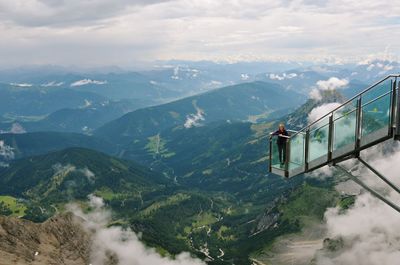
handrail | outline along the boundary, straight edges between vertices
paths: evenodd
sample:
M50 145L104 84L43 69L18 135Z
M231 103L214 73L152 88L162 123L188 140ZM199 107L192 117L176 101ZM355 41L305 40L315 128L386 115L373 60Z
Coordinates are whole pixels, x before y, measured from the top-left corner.
M358 98L378 85L391 78L393 78L400 77L400 74L392 74L390 75L389 75L377 82L368 87L364 90L346 101L339 106L329 112L323 116L319 118L313 122L309 124L301 129L294 135L291 137L295 136L300 133L303 132L309 128L313 125L330 116L333 115L334 112L338 110L345 105Z
M270 134L270 138L274 136L287 138L289 139L293 137L291 135L287 136L283 135L273 135L272 131ZM285 130L288 132L294 133L294 135L296 135L300 132L298 131L292 130L290 129Z
M281 137L289 139L292 138L290 136L282 135L271 135L271 137L276 136L277 137Z

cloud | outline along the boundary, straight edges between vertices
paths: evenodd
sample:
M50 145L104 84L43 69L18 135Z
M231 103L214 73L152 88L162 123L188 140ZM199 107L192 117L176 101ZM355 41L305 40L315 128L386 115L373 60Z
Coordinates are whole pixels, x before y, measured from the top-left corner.
M0 134L12 133L13 134L21 134L26 133L26 131L22 125L20 123L16 122L11 124L11 128L8 130L0 130Z
M310 98L318 101L322 99L321 91L330 90L341 89L346 88L349 83L350 82L346 79L340 79L336 77L332 77L327 80L321 80L317 81L316 86L310 91L309 96Z
M10 133L17 134L21 134L26 133L26 131L21 124L17 123L13 123L11 127Z
M272 80L277 80L281 81L287 79L291 79L297 77L297 74L295 73L290 73L288 74L284 73L280 76L279 74L275 74L271 73L270 75L269 73L269 78Z
M80 172L84 174L84 175L88 180L89 182L93 184L95 181L95 174L90 170L86 167L82 169L80 169Z
M389 265L396 264L400 259L400 241L398 236L400 232L398 225L400 221L399 214L391 209L368 194L363 194L358 197L353 208L349 210L346 214L340 214L338 209L331 209L326 212L325 216L327 220L328 233L331 238L341 238L344 240L345 248L333 256L326 253L317 255L317 265L343 264L360 265Z
M243 81L249 80L250 78L249 74L241 74L240 80L241 79Z
M94 173L89 169L86 167L82 168L78 168L75 166L71 164L68 164L64 165L60 163L58 163L54 165L53 164L52 168L54 172L53 176L63 175L64 176L70 173L75 172L81 173L82 175L86 177L88 181L92 184L94 183L96 178Z
M80 23L94 22L129 12L131 8L166 2L162 0L116 0L111 2L106 0L99 0L95 1L85 0L71 0L67 1L47 0L18 0L12 1L4 0L0 0L0 12L2 19L19 25L31 27L40 26L62 26Z
M350 82L346 79L340 79L336 77L332 77L327 80L323 80L317 81L317 85L318 89L323 90L333 90L342 88L346 87L349 83Z
M2 158L7 161L7 160L11 160L14 159L15 155L12 147L5 144L6 143L2 140L0 140L0 158Z
M382 53L387 44L391 44L391 49L398 58L400 44L394 40L400 39L399 6L395 1L378 1L366 0L361 3L355 0L324 1L324 5L313 1L291 1L281 0L267 1L245 0L211 1L206 0L200 1L175 0L171 1L138 1L118 0L78 1L0 0L0 30L2 34L0 41L0 56L7 65L20 64L48 64L131 65L133 61L144 61L173 59L238 61L243 60L303 60L314 61L337 57L344 61L361 59L370 54ZM332 21L342 22L333 27Z
M204 115L204 111L199 108L196 108L197 112L194 114L190 114L186 116L186 120L183 127L188 128L199 126L201 125L200 122L205 120Z
M91 234L92 241L91 256L91 264L102 265L108 264L111 255L118 265L132 265L130 264L140 265L206 265L201 260L193 258L187 253L182 253L178 255L173 259L167 257L163 257L157 253L155 249L146 247L141 241L139 236L130 229L124 229L118 226L107 227L111 220L111 212L106 209L102 199L93 195L88 195L89 203L93 210L85 214L78 205L70 204L67 208L77 216L81 218L83 227Z
M10 85L20 87L32 87L33 85L29 83L10 83Z
M86 108L91 107L93 103L92 102L92 101L85 99L84 101L84 105L82 106L79 107L81 108Z
M388 265L397 264L400 259L400 228L398 224L400 223L400 214L388 206L368 193L364 193L357 197L356 201L353 207L343 213L336 208L328 209L325 215L329 237L335 239L341 239L344 246L337 251L322 251L317 254L316 259L316 265L350 264L355 265ZM398 143L394 148L394 152L389 152L382 147L376 147L371 150L364 151L363 155L370 159L369 162L375 167L384 175L399 186L400 182L398 177L398 173L400 169L400 149ZM362 167L358 173L368 185L379 191L400 206L400 199L398 194L394 191L388 190L386 186L368 171ZM390 144L386 142L386 147Z
M327 103L312 109L308 116L308 122L311 123L317 120L331 111L335 109L341 105L340 103L335 102L333 103Z
M63 165L59 163L58 163L54 165L53 164L52 168L54 172L54 175L52 176L61 175L67 175L67 174L76 170L76 167L73 165L69 164Z
M316 101L320 101L322 98L322 96L320 90L316 88L314 88L310 91L309 95L310 99L312 99Z
M109 83L106 81L101 81L88 79L85 79L81 80L71 83L71 85L69 86L74 87L81 86L91 84L99 85L103 85Z
M40 85L43 87L58 87L63 85L64 83L65 82L60 82L53 81L46 83Z

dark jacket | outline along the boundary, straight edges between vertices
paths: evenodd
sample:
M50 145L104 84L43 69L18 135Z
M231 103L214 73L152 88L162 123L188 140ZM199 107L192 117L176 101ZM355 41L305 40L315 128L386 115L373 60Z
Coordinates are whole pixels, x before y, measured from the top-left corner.
M278 136L280 135L280 134L285 136L289 136L288 132L284 129L282 132L279 130L278 130L271 134L277 136L278 135L277 139L277 143L278 145L282 145L286 143L287 139L288 138Z

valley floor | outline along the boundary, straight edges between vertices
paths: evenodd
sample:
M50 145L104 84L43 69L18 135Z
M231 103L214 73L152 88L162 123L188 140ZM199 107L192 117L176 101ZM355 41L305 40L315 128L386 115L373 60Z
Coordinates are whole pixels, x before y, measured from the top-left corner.
M325 226L322 224L315 221L311 221L306 224L301 233L287 235L277 238L274 244L270 247L266 249L258 256L252 258L253 262L259 265L309 265L314 256L315 252L323 247L323 240L325 237Z

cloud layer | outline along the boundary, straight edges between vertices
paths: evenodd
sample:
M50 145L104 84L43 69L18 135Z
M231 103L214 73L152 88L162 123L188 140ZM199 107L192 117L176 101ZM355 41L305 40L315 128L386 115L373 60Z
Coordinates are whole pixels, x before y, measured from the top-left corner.
M343 241L343 248L338 251L333 253L327 252L322 252L317 255L317 265L349 264L356 265L386 265L397 264L400 259L400 228L398 224L400 223L400 214L368 193L364 193L356 198L355 205L344 214L340 212L337 208L329 209L325 214L327 222L328 233L330 238L341 238ZM371 150L364 151L363 156L367 157L372 165L397 185L400 185L400 181L398 177L398 173L400 169L400 149L398 145L395 145L394 152L390 154L385 148L380 147L376 147ZM398 194L394 191L387 189L387 185L380 181L368 171L362 167L358 173L369 186L379 191L391 200L400 205L400 199Z
M80 207L76 205L69 205L68 208L77 216L84 220L83 225L86 229L92 233L92 240L91 264L102 265L108 264L111 255L118 265L170 265L206 265L201 260L193 258L187 253L178 254L174 259L160 256L154 249L146 247L141 241L139 237L133 231L116 226L106 227L111 220L111 212L105 209L103 199L89 194L89 204L93 210L88 213L84 213Z
M343 59L364 57L370 54L382 54L387 50L397 56L399 50L400 24L399 20L400 6L394 1L386 0L382 1L330 0L326 1L298 0L275 0L271 1L239 0L218 1L202 0L191 1L183 0L173 0L169 1L155 0L78 1L32 0L0 0L0 58L9 64L40 63L102 65L110 64L127 65L133 61L162 59L227 60L237 60L284 59L299 60L328 59L333 56Z

